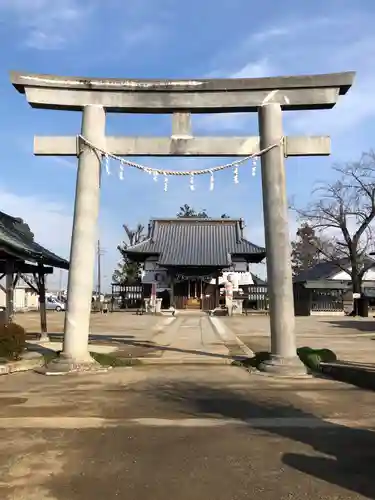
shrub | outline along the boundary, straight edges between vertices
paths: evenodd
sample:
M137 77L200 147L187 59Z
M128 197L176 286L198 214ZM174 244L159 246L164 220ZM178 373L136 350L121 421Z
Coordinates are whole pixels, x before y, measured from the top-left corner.
M322 362L328 362L326 363L332 362L337 360L337 356L336 355L332 350L325 348L324 349L320 349L316 351L320 357Z
M0 358L4 358L7 360L12 360L12 361L20 359L21 356L25 349L26 345L26 333L25 329L21 326L15 323L11 323L7 324L0 324Z
M300 358L301 360L307 367L313 371L320 371L320 366L321 358L317 352L311 351L313 352L308 353L302 358Z
M301 360L303 356L304 357L308 354L315 351L311 348L306 346L298 348L297 349L297 354Z
M329 349L313 349L309 347L303 347L296 350L301 361L309 368L313 371L321 371L320 363L325 362L329 363L337 360L337 357L335 353Z
M305 346L297 349L297 353L302 363L312 371L321 371L320 363L323 362L329 363L337 360L337 357L335 353L329 349L325 348L321 349L315 349ZM264 362L271 359L271 354L266 351L255 352L254 357L233 362L234 365L246 367L250 372L251 368L259 369L259 366Z

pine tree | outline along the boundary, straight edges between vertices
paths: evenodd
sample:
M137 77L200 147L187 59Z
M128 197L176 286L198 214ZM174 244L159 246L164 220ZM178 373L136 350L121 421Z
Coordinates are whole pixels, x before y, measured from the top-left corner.
M121 259L116 270L114 272L112 277L113 283L120 284L132 284L138 281L141 275L142 266L139 263L130 261L126 255L126 249L143 241L146 237L144 234L144 226L140 224L137 225L136 229L132 230L125 223L123 227L126 233L128 240L128 242L123 241L123 243L117 247L121 255Z
M197 211L191 207L187 204L184 205L180 207L180 211L177 213L177 217L180 218L208 218L208 215L206 209L201 209L203 210Z

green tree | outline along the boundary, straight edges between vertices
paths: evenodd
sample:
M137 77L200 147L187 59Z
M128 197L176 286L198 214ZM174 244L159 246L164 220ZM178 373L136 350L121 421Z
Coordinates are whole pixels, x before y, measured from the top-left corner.
M209 218L208 214L206 209L202 209L198 211L191 207L187 204L183 204L185 205L181 206L179 212L177 213L177 217L180 218ZM223 213L220 218L225 219L226 219L231 217L225 213Z
M179 212L177 213L177 217L180 218L208 218L208 215L206 209L202 209L199 211L197 211L191 207L187 204L183 204L185 205L181 206Z
M130 247L144 241L146 237L144 234L144 226L139 223L135 229L130 228L125 223L123 227L125 231L128 242L124 241L117 247L121 255L121 259L116 270L114 272L112 277L113 283L122 284L131 284L136 282L140 278L142 267L139 263L131 261L126 254L126 250Z
M307 270L323 260L324 260L320 249L323 245L322 240L316 234L314 229L307 223L303 223L298 229L296 233L296 240L291 242L292 250L292 269L295 276L302 272Z

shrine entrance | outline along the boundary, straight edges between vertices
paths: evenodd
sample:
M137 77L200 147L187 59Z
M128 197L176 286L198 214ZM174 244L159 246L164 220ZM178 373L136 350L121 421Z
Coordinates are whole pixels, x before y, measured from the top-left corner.
M178 281L174 284L174 301L176 309L199 310L209 311L214 309L218 306L219 288L219 284L211 284L211 279L207 279L197 276L193 276L191 277L186 277L184 280Z
M78 156L78 168L68 290L68 300L61 370L91 369L93 361L89 355L88 340L98 215L102 159L112 158L119 161L120 178L125 167L136 168L156 176L161 175L164 179L164 190L168 189L169 176L188 176L191 188L194 189L194 176L206 174L210 175L210 189L214 188L214 174L230 167L234 172L234 182L238 183L238 167L257 157L261 159L263 206L270 308L271 360L263 364L264 369L279 373L301 373L303 368L296 354L292 281L284 159L291 156L330 155L330 137L284 137L282 114L290 110L330 109L351 87L355 74L351 72L330 74L247 79L138 80L66 77L12 72L11 80L16 89L25 95L31 106L37 108L82 111L82 127L79 135L70 137L36 137L34 141L34 154L45 155ZM259 137L194 137L191 125L191 113L225 113L230 112L258 112ZM164 113L172 115L172 133L170 137L107 137L105 133L106 112L137 113ZM125 159L128 156L156 156L239 157L239 160L212 168L182 172L150 168Z

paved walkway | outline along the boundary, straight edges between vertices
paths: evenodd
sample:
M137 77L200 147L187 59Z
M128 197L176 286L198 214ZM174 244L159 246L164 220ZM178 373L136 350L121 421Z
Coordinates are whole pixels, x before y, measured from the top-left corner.
M131 316L126 315L118 316L116 325L111 324L111 331L92 332L90 336L90 350L97 352L116 352L118 356L140 358L144 364L231 364L235 355L245 354L233 349L235 336L216 318L212 320L206 314L198 312L184 312L175 317ZM43 342L43 347L57 351L62 349L61 334L52 335L53 342Z
M229 351L221 339L215 332L207 315L196 313L190 314L181 314L161 333L153 338L153 341L160 346L163 352L159 362L172 364L176 363L209 364L224 364L232 361Z

